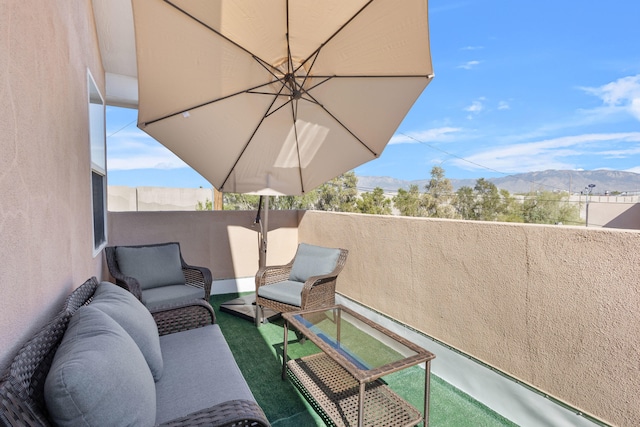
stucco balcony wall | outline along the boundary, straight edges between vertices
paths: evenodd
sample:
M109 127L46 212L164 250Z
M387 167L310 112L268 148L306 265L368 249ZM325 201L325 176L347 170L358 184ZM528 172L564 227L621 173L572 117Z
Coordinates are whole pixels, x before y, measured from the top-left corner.
M214 280L254 277L259 267L259 225L255 225L256 211L184 211L182 212L109 212L109 245L131 245L157 243L172 241L180 242L182 254L186 262L193 265L205 266L211 269ZM297 211L271 211L269 215L268 252L267 259L270 265L287 263L293 258L298 240L298 224L301 213ZM105 262L104 276L109 277ZM214 283L213 294L217 291Z
M637 358L640 353L640 291L636 283L640 271L636 254L640 253L640 232L564 226L544 226L320 212L270 211L268 264L280 264L291 260L298 241L350 249L348 261L338 280L338 292L463 352L551 396L612 425L631 426L640 418L640 365ZM253 276L258 266L258 230L251 225L256 212L218 212L186 212L110 213L110 244L134 244L176 240L181 242L185 257L190 263L210 266L216 279Z
M640 353L640 291L638 287L640 240L639 232L557 226L546 226L316 212L307 212L301 219L298 231L300 241L349 248L349 260L338 282L338 292L402 322L589 414L614 425L634 426L640 418L640 365L638 357Z

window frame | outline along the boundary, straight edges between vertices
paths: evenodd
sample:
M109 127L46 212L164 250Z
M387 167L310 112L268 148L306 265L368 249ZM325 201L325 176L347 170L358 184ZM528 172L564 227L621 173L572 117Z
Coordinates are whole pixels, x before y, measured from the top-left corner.
M88 125L89 132L88 139L90 155L90 174L89 178L92 214L92 239L93 257L97 256L108 243L107 214L107 179L106 156L106 109L104 99L89 69L87 69L87 91ZM100 188L95 188L94 175L101 178ZM100 191L96 195L96 189ZM98 219L102 224L101 228Z

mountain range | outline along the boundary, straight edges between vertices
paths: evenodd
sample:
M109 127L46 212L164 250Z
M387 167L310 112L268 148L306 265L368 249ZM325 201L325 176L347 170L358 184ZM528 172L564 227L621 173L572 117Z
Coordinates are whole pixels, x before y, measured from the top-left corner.
M616 192L629 194L640 192L640 174L631 172L607 170L581 171L571 170L548 170L544 171L516 174L498 178L486 178L500 189L504 189L513 194L526 193L533 191L568 191L572 193L579 193L587 188L591 184L595 185L592 190L592 194L596 195ZM364 176L358 176L358 189L363 192L371 191L378 186L388 193L396 193L399 188L408 190L411 185L417 185L420 191L424 191L425 185L429 182L429 178L409 181L390 177ZM461 187L466 186L473 188L476 183L477 179L449 179L455 191Z

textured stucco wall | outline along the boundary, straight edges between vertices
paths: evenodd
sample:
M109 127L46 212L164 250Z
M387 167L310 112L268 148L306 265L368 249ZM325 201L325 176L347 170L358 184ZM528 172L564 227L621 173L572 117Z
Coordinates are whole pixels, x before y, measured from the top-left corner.
M605 203L593 202L589 204L589 227L600 227L626 229L640 229L640 204L636 203Z
M142 187L108 186L108 207L109 211L117 212L136 211L195 211L198 202L205 204L206 200L212 201L214 198L214 192L212 188L178 188L156 187Z
M99 275L102 270L102 258L93 256L88 114L87 69L91 70L98 86L104 95L103 71L99 55L90 0L40 1L4 0L0 4L0 233L2 237L0 251L0 371L5 368L21 344L57 310L68 293L93 275Z
M215 280L255 276L258 269L259 245L259 225L253 225L256 215L256 211L200 211L196 212L109 212L109 245L130 245L176 241L180 242L183 257L188 264L210 267ZM295 211L270 211L268 219L269 224L267 261L269 265L285 264L290 261L295 253L298 235L297 230L299 213Z
M640 232L556 226L536 226L496 223L307 212L302 218L299 229L299 241L350 249L349 259L338 281L338 292L399 320L588 413L615 425L634 426L640 417L640 289L638 285L640 244Z

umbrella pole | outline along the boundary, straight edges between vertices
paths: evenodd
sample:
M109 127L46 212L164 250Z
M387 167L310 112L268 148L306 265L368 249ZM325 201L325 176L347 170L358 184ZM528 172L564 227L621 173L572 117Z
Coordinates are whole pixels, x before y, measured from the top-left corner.
M221 304L220 310L246 319L255 322L257 326L262 321L276 317L279 313L271 309L258 307L255 303L255 293L225 302ZM260 196L260 201L257 216L254 225L258 223L260 227L259 232L259 264L260 268L266 266L267 244L268 224L269 196ZM262 215L262 202L264 199L264 212Z
M266 266L267 244L268 224L269 196L264 196L264 211L263 220L260 220L260 236L259 259L259 268L261 269ZM255 322L258 327L263 320L262 318L264 315L263 311L264 309L256 304L255 307ZM260 197L260 203L263 199L263 196Z
M259 268L262 268L266 266L267 249L268 239L268 226L269 204L269 196L264 196L264 215L263 213L264 220L260 223L261 229L261 236L259 252Z

